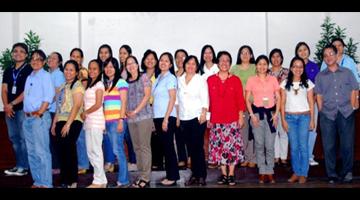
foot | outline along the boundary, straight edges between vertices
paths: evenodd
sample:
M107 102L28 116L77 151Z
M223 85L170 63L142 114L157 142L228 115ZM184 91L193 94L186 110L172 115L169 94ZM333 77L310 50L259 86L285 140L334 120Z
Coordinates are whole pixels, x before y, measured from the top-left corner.
M156 184L158 185L167 187L171 186L175 186L177 184L176 181L177 180L171 180L165 179L160 182Z
M275 179L273 174L268 174L268 179L269 183L274 184L275 183Z
M291 182L295 182L299 180L301 178L297 175L295 174L291 174L293 175L286 181L293 183Z
M218 185L228 184L228 176L223 174L222 174L218 180Z
M353 176L352 172L348 172L344 178L343 177L343 182L348 183L352 182L353 178Z
M303 184L307 182L307 178L305 176L301 176L299 180L299 183Z
M309 161L309 165L311 166L315 166L319 165L318 161L317 163L313 158L310 158Z
M199 185L197 186L205 186L206 184L205 179L201 177L200 177L197 184Z
M137 179L133 184L132 186L135 188L145 188L150 187L150 181L146 181L141 179Z
M107 187L107 183L101 184L93 184L92 182L92 184L86 187L87 188L106 188Z
M185 186L189 186L193 185L197 183L197 179L195 177L191 177L185 184Z
M104 168L105 173L108 172L113 172L114 170L114 164L112 163L105 163Z
M266 175L264 174L260 174L259 178L259 182L260 184L264 184L266 180Z
M137 170L137 165L134 163L128 163L128 171L132 172L136 172Z
M85 174L86 173L86 169L78 168L78 174Z

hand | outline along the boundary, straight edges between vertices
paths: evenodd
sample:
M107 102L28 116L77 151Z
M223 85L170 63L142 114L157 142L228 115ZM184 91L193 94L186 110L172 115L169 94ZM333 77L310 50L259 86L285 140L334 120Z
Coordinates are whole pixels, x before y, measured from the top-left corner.
M69 134L70 126L70 125L65 124L62 129L61 133L61 137L65 137Z
M259 128L260 127L259 123L259 119L254 115L251 115L251 121L252 125L256 128Z
M207 121L206 119L206 115L200 115L199 122L199 124L202 124Z
M56 126L54 123L51 128L51 134L54 136L56 136L55 128Z
M124 129L123 122L124 124L123 120L120 120L117 126L117 133L120 133L124 131Z
M289 132L289 127L288 123L284 120L283 119L282 124L283 129L285 132Z
M168 123L165 123L163 120L162 125L162 130L165 132L169 131L168 130Z

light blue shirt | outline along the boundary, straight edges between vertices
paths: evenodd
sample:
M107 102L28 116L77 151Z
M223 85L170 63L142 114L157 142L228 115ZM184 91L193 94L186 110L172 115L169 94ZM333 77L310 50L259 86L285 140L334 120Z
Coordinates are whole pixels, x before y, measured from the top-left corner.
M153 108L154 118L164 118L167 110L170 99L169 92L169 90L173 89L177 90L177 78L172 74L171 74L169 70L162 78L160 74L158 77L157 77L152 87L152 95L154 99L153 102ZM174 106L171 112L170 116L177 117L176 113L175 104L174 102Z
M23 101L24 105L23 110L28 113L36 111L40 109L43 102L47 102L49 103L48 110L50 107L50 103L52 102L55 95L55 89L50 74L42 68L43 69L39 70L35 75L34 71L27 77L25 85L24 94L24 99Z
M357 68L356 64L352 58L345 55L343 55L341 61L337 64L340 66L350 69L354 75L357 82L360 83L360 79ZM327 66L325 62L323 61L321 65L321 67L320 71L321 71L327 68Z
M63 73L60 69L61 68L58 68L55 70L51 73L50 73L52 81L53 81L54 89L57 87L61 87L62 84L65 83L66 80L65 77ZM50 107L49 111L53 113L57 112L56 111L56 101L53 101L50 106Z

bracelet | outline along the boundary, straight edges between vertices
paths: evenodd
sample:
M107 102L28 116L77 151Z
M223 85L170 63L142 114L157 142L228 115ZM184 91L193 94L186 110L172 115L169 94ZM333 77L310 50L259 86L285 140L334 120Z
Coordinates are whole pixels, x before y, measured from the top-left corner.
M168 124L170 122L163 120L163 124L164 123Z
M254 113L248 115L250 116L250 117L255 114L252 114Z
M9 103L11 104L10 105L14 106L15 105L13 101Z
M137 114L137 110L134 110L134 113Z
M359 99L359 96L356 96L357 99Z
M127 121L127 118L119 118L120 120Z
M205 116L205 114L203 113L201 113L201 116Z

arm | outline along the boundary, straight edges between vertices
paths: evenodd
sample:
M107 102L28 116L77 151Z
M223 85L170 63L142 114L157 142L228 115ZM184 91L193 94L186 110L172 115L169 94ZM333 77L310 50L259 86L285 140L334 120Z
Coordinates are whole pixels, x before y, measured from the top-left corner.
M164 118L162 125L162 128L165 133L168 129L168 119L173 108L175 103L176 97L176 89L170 89L169 91L168 89L170 99L168 105Z
M95 104L88 109L86 110L81 113L81 117L84 121L85 119L87 114L89 114L97 110L102 106L103 100L103 90L99 89L97 89L95 93L96 98L95 103Z
M246 95L245 100L247 109L249 113L251 120L252 123L254 127L258 128L259 126L259 122L258 118L254 115L251 105L251 93L250 91L246 91Z
M276 106L276 110L274 115L271 119L273 122L273 126L276 127L277 127L278 119L279 112L280 110L281 102L280 91L278 90L279 91L275 91Z
M7 96L8 90L8 85L3 83L2 86L2 100L4 107L5 114L10 118L13 118L14 116L13 106L9 104Z
M83 102L83 95L85 95L81 92L77 92L73 94L73 106L70 112L68 119L66 123L63 127L61 132L61 136L64 137L69 133L70 127L76 116Z
M120 90L119 93L120 91L121 106L121 110L119 122L117 128L117 132L119 133L124 131L124 127L123 125L125 116L126 118L126 114L127 102L128 90Z
M310 108L310 115L311 119L309 127L309 131L310 129L311 131L315 128L314 113L314 103L315 105L314 96L314 89L312 89L307 92L309 106Z
M285 113L286 97L286 90L282 88L281 88L280 92L281 98L281 104L280 108L281 116L282 128L283 126L284 131L289 132L289 129L288 124L285 119Z
M356 90L352 90L350 94L350 100L351 106L355 108L356 110L356 101L358 105L358 101L356 93L359 93L359 91L357 88Z
M316 99L319 113L321 111L322 107L323 99L322 95L318 94L316 94Z
M131 111L127 111L127 116L131 118L135 118L137 114L141 110L146 106L149 101L151 94L151 86L145 86L144 89L144 96L140 103L139 104L136 108L135 110Z
M58 111L58 105L54 115L51 128L51 133L54 137L56 134L55 129L57 121Z

